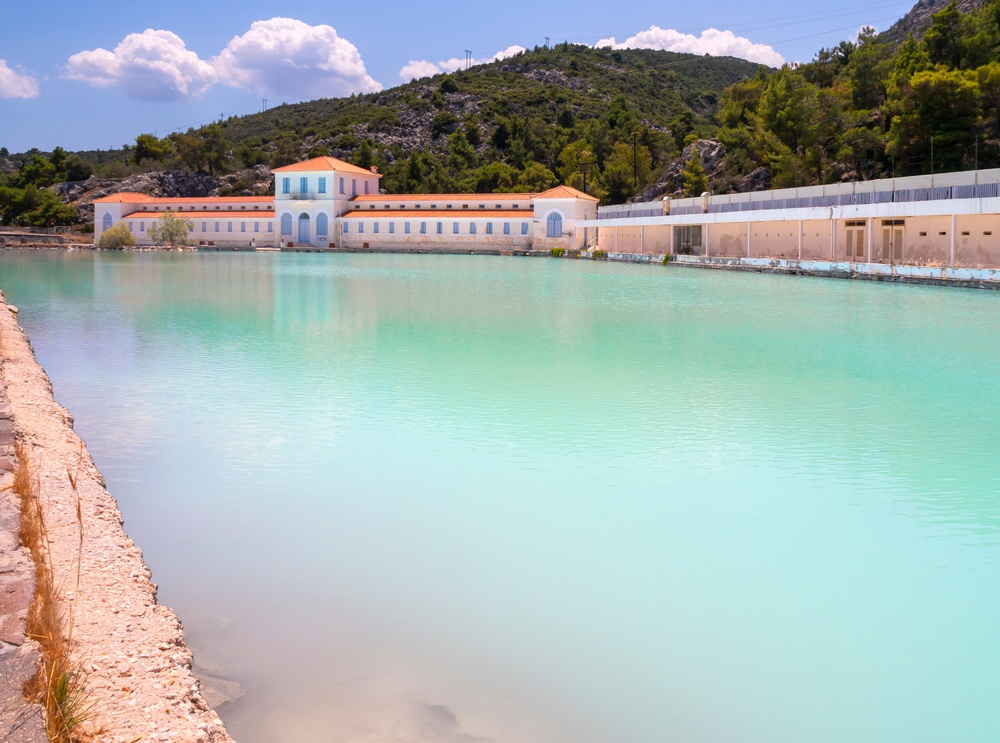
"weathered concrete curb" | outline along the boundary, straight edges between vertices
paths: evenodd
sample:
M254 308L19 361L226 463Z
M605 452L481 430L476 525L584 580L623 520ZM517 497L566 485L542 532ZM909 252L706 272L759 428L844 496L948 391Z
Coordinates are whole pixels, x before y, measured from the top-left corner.
M16 309L8 306L0 294L0 347L3 359L2 378L10 405L15 435L27 451L38 479L56 585L61 587L64 606L73 616L73 661L86 677L88 699L93 705L93 728L101 730L100 740L119 743L157 741L185 743L232 743L221 721L205 701L192 670L192 654L184 643L181 625L175 613L156 602L156 590L138 547L125 535L119 510L81 439L72 430L72 416L53 399L50 381L35 359L29 343L16 320ZM82 533L77 517L77 498L82 519Z

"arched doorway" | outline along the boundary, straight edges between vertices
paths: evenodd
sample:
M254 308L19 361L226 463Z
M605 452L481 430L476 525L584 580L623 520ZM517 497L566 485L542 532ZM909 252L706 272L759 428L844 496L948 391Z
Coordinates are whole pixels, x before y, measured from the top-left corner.
M310 218L308 214L304 213L299 215L298 224L298 241L301 243L306 243L310 242Z
M103 217L102 224L102 230L106 231L112 227L113 220L110 213L105 213Z
M563 233L562 226L562 216L559 212L554 212L549 214L546 221L547 227L546 236L549 238L561 238Z

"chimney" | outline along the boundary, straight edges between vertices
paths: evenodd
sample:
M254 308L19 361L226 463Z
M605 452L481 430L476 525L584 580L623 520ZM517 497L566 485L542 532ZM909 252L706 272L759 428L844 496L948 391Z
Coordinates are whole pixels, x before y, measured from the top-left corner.
M378 167L376 166L371 166L371 168L370 169L373 174L378 174Z

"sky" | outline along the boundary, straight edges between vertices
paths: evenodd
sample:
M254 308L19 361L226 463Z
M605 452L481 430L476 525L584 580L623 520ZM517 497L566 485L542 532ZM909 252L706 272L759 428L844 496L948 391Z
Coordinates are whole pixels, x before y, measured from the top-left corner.
M865 24L883 31L912 7L912 0L861 3L820 0L807 4L785 0L693 2L518 0L486 4L471 1L333 3L308 0L285 4L247 0L237 3L186 0L88 3L9 0L0 5L0 145L13 153L30 149L105 150L132 144L139 133L153 133L161 137L230 116L253 113L279 104L388 89L413 78L464 67L467 49L476 63L501 58L547 42L657 49L739 57L775 66L811 60L817 50L855 37Z

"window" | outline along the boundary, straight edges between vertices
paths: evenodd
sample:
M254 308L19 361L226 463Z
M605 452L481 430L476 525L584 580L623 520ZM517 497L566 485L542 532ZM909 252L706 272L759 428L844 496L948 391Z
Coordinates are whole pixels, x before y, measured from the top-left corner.
M140 222L140 226L139 228L140 232L144 232L145 231L144 226L144 222Z
M345 221L343 223L343 233L348 235L349 231L349 223Z
M363 222L359 222L358 227L358 232L359 234L364 233L364 228L365 226Z
M110 213L105 213L102 222L103 230L111 229L113 221L112 217Z
M201 226L201 231L203 232L207 232L207 222L202 221Z
M344 195L345 191L345 187L344 178L340 176L339 181L339 193Z
M246 222L241 222L241 233L245 233L246 231Z
M300 177L299 192L301 196L306 196L308 193L308 178L304 176Z
M491 235L493 234L493 223L491 222L487 222L486 225L486 234Z
M290 177L282 177L282 194L290 194Z
M376 221L373 225L373 233L378 234L380 231L380 223Z
M469 234L477 234L477 227L476 223L472 222L474 223L470 223L469 230Z
M352 196L356 196L357 194L357 183L356 179L352 179Z
M436 225L436 233L438 234L442 234L443 232L443 223L441 222L437 222Z
M410 233L410 223L405 221L404 226L404 231L405 235Z
M280 231L282 236L290 236L292 233L292 215L287 213L281 216Z
M522 222L521 225L521 235L527 235L528 233L528 228L529 226L527 222Z
M364 183L364 194L368 195L369 193L369 181L365 180Z
M388 224L388 231L390 234L394 234L395 230L395 223L390 221Z
M562 218L561 214L557 212L549 214L546 221L547 229L546 237L550 238L558 238L562 237Z
M214 223L214 230L216 233L220 232L220 221L219 223L218 221Z
M421 222L420 225L420 233L422 234L426 234L426 222Z
M318 177L318 193L323 194L327 193L327 181L326 177Z
M227 223L227 232L233 232L233 221L232 223L231 221Z
M504 222L503 225L503 234L506 235L510 235L510 223L508 222Z
M317 217L316 222L316 230L317 236L328 236L328 227L329 223L327 214L321 212Z
M455 222L453 224L453 234L459 234L459 223Z
M269 232L267 233L273 233L273 223L271 223L269 222L267 226L268 227L267 231Z

